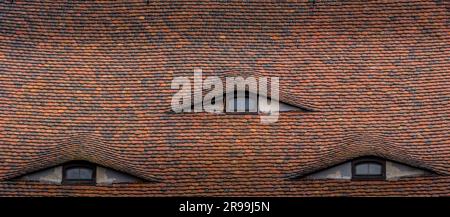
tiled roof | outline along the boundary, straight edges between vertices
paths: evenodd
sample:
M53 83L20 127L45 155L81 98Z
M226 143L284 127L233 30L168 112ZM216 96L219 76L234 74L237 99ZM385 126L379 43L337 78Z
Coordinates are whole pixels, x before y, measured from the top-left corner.
M314 196L322 195L389 196L450 195L450 96L448 3L444 1L387 1L383 2L317 1L294 2L212 1L201 3L194 1L159 2L142 0L122 1L6 1L0 3L0 195L91 195L150 196L155 195ZM175 76L192 76L194 68L202 68L204 75L280 76L281 101L312 110L283 112L276 124L262 125L258 115L243 115L196 113L177 114L170 112L171 82ZM105 186L65 186L15 181L11 178L73 159L87 160L154 181L149 183ZM344 181L291 179L292 175L301 175L364 155L375 155L433 171L437 176L385 181Z
M112 186L63 186L51 184L33 183L20 181L12 182L4 182L0 183L0 191L3 196L40 196L44 195L53 196L244 196L288 196L292 197L307 196L408 196L448 196L450 179L447 177L427 177L393 181L356 181L332 180L309 180L300 182L294 181L278 180L277 182L267 181L253 182L242 179L236 180L215 180L198 182L196 179L189 182L173 182L176 180L170 180L164 183L148 184L116 184Z

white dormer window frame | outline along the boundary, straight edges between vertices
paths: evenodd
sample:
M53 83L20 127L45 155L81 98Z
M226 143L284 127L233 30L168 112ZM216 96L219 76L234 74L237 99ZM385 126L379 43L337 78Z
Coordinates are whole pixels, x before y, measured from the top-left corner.
M80 161L74 161L63 165L62 168L62 184L93 185L95 185L97 180L96 179L96 165L93 164L88 162Z
M382 159L369 157L364 157L366 158L362 158L356 159L351 162L352 172L352 180L385 180L386 178L386 160Z

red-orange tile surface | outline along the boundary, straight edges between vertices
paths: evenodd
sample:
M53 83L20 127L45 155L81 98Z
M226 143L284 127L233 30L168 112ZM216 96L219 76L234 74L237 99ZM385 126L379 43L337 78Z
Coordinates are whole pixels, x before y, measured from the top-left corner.
M448 1L293 1L148 1L42 1L0 0L0 196L186 196L190 195L241 196L450 196L450 73ZM282 112L278 122L270 125L261 124L258 115L219 115L204 113L175 114L170 112L171 82L175 76L192 76L194 68L203 68L203 75L280 76L280 96L282 101L308 110ZM435 176L410 178L393 181L354 181L289 179L294 175L303 175L359 156L374 155L434 171ZM86 160L151 180L147 183L104 186L66 186L18 181L15 177L65 162L71 160Z

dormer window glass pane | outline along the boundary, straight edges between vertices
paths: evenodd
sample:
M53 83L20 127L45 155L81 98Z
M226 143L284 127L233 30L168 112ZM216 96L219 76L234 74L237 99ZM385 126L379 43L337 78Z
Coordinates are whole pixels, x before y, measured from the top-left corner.
M382 169L380 164L376 163L362 163L356 165L356 170L355 168L356 175L381 175L382 173Z
M249 92L246 92L244 96L236 94L235 92L234 98L230 98L233 96L228 97L227 100L227 111L238 112L257 112L258 110L258 104L257 97L258 96L249 94ZM234 105L233 105L229 102L232 100Z
M63 176L62 183L67 184L95 184L96 182L96 166L87 162L82 162L76 161L78 162L74 162L64 165L63 166Z
M355 160L352 161L352 179L369 179L384 180L386 177L386 165L385 160L373 157L368 157L366 158L362 158Z
M88 168L78 167L73 167L75 168L70 168L66 170L66 179L71 180L91 180L93 177L93 173L92 169Z

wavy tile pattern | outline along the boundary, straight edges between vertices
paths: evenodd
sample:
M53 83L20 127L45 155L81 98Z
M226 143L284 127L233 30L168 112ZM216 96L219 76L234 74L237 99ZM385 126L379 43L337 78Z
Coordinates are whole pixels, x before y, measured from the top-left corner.
M136 196L171 195L338 196L407 196L450 195L450 74L448 1L312 1L185 1L42 1L0 0L0 196ZM171 82L175 76L192 76L194 68L203 68L203 75L279 76L281 81L281 101L312 110L281 113L278 123L263 126L256 115L218 115L202 113L174 114L170 112ZM303 174L361 155L377 155L426 168L436 173L437 177L413 178L404 180L364 182L290 180L288 176ZM141 184L104 186L62 186L14 181L10 178L75 158L86 159L157 182Z

